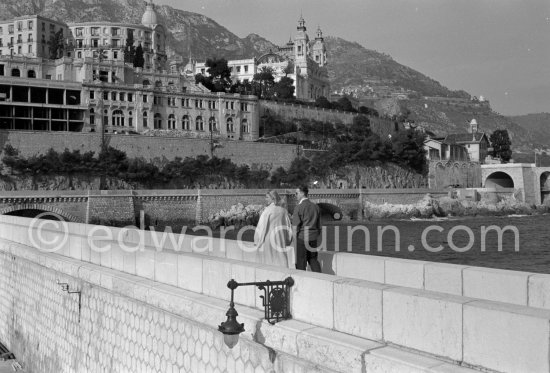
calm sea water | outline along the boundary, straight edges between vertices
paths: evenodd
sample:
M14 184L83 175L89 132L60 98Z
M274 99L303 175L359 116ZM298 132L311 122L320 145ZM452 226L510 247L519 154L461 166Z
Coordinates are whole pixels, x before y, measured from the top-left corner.
M541 215L537 216L515 216L443 219L439 220L393 220L362 223L343 223L325 222L326 235L325 246L330 251L350 251L355 253L459 264L507 269L545 273L550 273L550 215ZM517 234L509 229L502 234L502 242L499 246L497 231L487 228L494 225L500 228L513 227L517 228ZM370 237L369 241L360 229L368 230ZM482 239L482 228L487 229L486 238ZM347 233L349 229L358 230L352 235ZM423 244L422 238L423 232L427 233ZM516 252L516 235L519 239ZM485 241L485 251L481 250ZM386 230L379 234L379 229Z

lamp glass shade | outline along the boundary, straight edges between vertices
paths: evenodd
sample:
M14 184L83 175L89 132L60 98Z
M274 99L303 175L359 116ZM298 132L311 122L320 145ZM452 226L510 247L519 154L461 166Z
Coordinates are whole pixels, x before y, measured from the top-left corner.
M224 342L229 349L232 349L238 342L239 338L239 334L224 334Z

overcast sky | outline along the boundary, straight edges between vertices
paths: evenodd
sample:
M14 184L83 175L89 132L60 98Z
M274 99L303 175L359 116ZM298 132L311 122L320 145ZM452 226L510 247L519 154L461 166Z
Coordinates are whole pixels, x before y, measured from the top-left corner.
M476 96L482 95L489 99L494 110L507 115L513 115L540 112L550 112L550 0L269 0L158 0L154 2L206 15L242 38L250 33L256 33L277 44L285 43L295 33L297 20L302 12L311 37L319 24L325 35L336 36L359 43L365 47L389 54L398 62L420 71L451 89L463 89Z

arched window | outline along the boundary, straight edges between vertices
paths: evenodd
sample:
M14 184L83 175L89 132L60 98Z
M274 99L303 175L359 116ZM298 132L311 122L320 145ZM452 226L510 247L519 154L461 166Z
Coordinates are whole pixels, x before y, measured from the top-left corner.
M150 85L150 81L146 79L144 80L143 80L142 84L145 88L146 87Z
M114 110L112 114L112 125L117 126L124 126L124 115L122 111L123 110Z
M201 116L197 116L196 121L196 130L199 131L204 131L204 127L203 120Z
M227 119L227 132L230 133L236 132L234 130L234 125L233 120L231 117Z
M190 124L189 117L186 115L185 114L182 118L182 129L185 130L190 130Z
M16 77L20 77L20 70L16 68L14 68L13 70L12 68L11 75L11 76Z
M154 128L157 129L161 129L162 127L162 118L161 114L157 113L154 116Z
M27 75L28 78L36 78L36 74L34 70L28 70Z
M244 133L249 133L249 127L247 119L243 119L241 123L241 132Z
M132 111L129 111L128 116L129 121L128 124L131 127L133 127L133 115Z
M214 131L212 132L218 131L215 117L210 117L209 120L209 131Z
M155 83L155 87L160 88L158 87L162 87L162 82L159 80L158 79Z
M176 119L174 114L170 114L168 118L168 129L176 129Z
M95 125L95 112L93 108L90 108L89 115L89 119L90 125Z
M147 112L143 112L143 115L142 124L144 128L148 127L148 114Z

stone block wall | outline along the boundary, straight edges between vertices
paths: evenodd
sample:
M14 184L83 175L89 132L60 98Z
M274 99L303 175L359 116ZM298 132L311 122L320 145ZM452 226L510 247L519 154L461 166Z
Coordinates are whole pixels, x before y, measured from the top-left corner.
M466 161L430 161L429 164L428 183L430 189L442 189L450 186L459 185L464 188L481 187L483 182L481 176L481 167L479 163Z
M177 157L195 157L199 155L205 155L210 156L210 141L206 139L192 139L168 137L150 137L138 135L112 135L105 135L105 144L125 152L129 158L142 158L160 165ZM3 149L6 143L10 143L13 147L20 150L22 156L26 157L38 154L45 154L51 147L60 153L65 149L78 150L82 153L88 151L99 152L101 148L101 133L43 132L13 131L0 131L0 149ZM247 164L253 169L259 169L274 170L279 167L288 168L297 154L296 146L292 145L220 140L219 145L214 152L217 157L230 159L237 164Z
M122 226L131 225L135 225L136 221L134 205L134 198L131 192L129 193L125 191L122 193L100 191L101 195L89 195L87 203L87 218L86 222L91 222L95 224L101 223L101 224Z
M336 110L324 109L295 104L263 100L260 100L260 117L267 115L277 116L278 117L285 120L302 119L308 119L320 121L341 123L346 124L351 124L353 120L358 114L339 111Z

